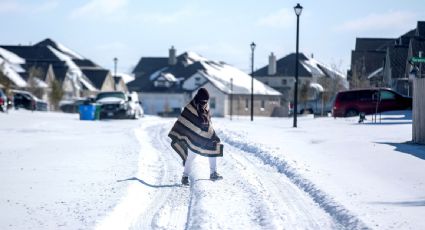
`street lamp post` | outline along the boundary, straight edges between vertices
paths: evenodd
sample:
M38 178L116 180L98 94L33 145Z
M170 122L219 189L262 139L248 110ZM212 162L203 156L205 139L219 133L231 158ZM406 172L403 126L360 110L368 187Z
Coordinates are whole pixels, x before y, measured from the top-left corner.
M254 72L254 52L256 45L253 41L250 46L251 46L252 55L251 56L251 121L253 121L253 111L254 113L253 106L253 102L254 98L253 93L253 88Z
M294 113L293 127L296 128L297 126L298 100L298 75L299 55L299 17L301 14L303 7L298 3L294 8L295 13L297 17L297 21L296 38L296 49L295 68L295 75L294 94L294 100L293 115Z

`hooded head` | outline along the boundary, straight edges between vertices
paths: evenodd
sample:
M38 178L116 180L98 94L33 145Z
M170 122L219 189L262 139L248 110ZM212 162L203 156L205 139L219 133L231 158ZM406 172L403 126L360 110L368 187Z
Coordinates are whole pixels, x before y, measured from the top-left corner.
M195 99L195 103L200 104L205 104L207 103L209 99L209 95L208 91L204 88L200 88L194 98Z

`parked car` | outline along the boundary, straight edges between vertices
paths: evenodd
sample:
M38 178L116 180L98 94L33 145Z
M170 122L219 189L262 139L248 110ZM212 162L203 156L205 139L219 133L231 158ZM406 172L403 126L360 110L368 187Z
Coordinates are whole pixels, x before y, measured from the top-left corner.
M376 112L381 112L395 110L404 110L412 108L412 98L410 97L404 96L390 89L382 88L374 88L370 89L365 89L342 91L337 94L333 106L332 113L334 117L345 117L356 116L360 113L368 114L372 114Z
M319 115L323 113L325 115L331 112L333 101L334 100L330 100L327 102L322 102L321 98L316 98L318 99L309 100L305 102L298 102L297 108L298 114L315 114ZM291 116L293 115L294 105L293 103L290 103L289 108L289 115Z
M109 118L126 118L137 119L145 114L144 113L139 100L137 93L133 92L134 93L129 94L119 91L114 91L110 92L103 92L99 93L96 97L96 103L100 104L100 119Z
M0 111L2 112L6 112L8 108L8 98L3 90L0 87Z
M31 93L27 91L19 90L12 90L13 96L13 101L15 109L24 108L24 109L42 111L47 111L48 109L48 103L38 98Z

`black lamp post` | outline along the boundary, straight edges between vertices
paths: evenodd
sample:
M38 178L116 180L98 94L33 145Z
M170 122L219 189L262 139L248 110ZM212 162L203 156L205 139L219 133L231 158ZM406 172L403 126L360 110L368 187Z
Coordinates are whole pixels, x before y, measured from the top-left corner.
M254 72L254 52L256 45L253 41L250 46L251 46L252 55L251 58L251 78L252 76L251 83L251 121L253 121L253 111L254 113L253 106L253 102L254 98L253 93L253 88Z
M297 126L297 117L298 109L297 111L298 103L298 75L299 55L299 17L301 14L303 7L298 3L294 8L295 13L297 17L297 21L296 38L296 49L295 68L295 75L294 94L294 100L293 115L294 113L293 127L296 128Z

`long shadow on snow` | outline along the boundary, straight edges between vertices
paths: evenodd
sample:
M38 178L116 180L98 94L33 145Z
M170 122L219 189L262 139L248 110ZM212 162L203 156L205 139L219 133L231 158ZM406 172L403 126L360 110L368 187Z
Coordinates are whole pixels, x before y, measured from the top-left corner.
M160 185L156 185L150 184L141 179L140 179L136 177L132 177L127 179L121 180L117 180L117 182L132 181L132 180L140 182L140 183L149 187L156 188L163 188L178 187L182 187L182 185L180 184L172 184Z
M425 206L425 200L418 200L416 201L409 201L391 202L371 202L372 204L385 205L390 205L406 207L414 207Z
M425 160L425 146L423 145L415 144L411 142L398 143L384 142L375 142L378 144L385 144L389 145L394 146L396 151L403 153L409 154L418 158Z

